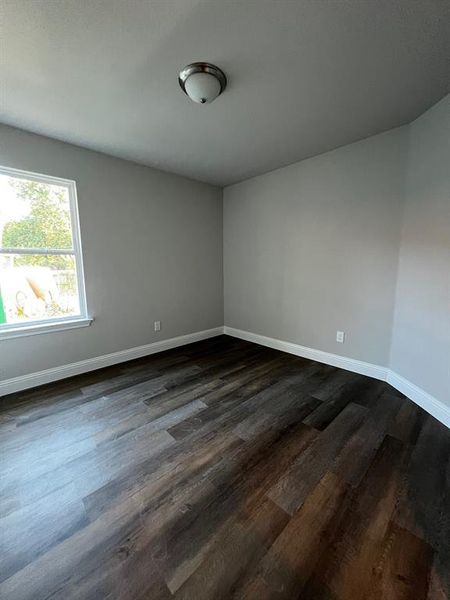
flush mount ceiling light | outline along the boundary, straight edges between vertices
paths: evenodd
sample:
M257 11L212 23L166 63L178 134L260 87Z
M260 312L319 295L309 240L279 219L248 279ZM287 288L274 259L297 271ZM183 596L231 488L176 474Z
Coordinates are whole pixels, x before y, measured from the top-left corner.
M222 70L216 66L209 63L201 62L197 62L186 66L180 73L178 80L181 88L194 102L202 104L210 103L220 95L225 90L227 83L226 77Z

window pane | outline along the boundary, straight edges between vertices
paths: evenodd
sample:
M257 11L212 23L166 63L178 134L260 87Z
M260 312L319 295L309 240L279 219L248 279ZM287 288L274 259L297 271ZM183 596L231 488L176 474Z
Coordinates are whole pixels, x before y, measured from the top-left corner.
M0 174L0 247L9 248L38 248L69 249L73 247L70 218L69 190L65 187Z
M0 256L0 324L5 323L9 324L64 317L77 316L80 312L75 260L74 256L56 255L29 255L5 254Z

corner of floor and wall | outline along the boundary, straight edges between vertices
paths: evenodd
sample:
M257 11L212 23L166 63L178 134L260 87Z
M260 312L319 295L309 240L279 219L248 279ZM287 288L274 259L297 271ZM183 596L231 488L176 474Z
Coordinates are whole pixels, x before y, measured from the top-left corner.
M88 311L94 320L90 327L0 340L0 395L31 387L161 350L221 332L223 325L222 189L7 126L0 125L0 165L76 180ZM154 331L154 321L161 321L161 331Z
M222 189L9 127L0 125L0 161L2 165L76 180L77 184L89 313L95 318L91 327L0 341L0 396L224 333L387 381L450 428L450 318L449 314L450 182L450 95L446 97L412 123ZM337 330L344 332L344 344L335 341ZM161 332L153 331L153 321L161 321ZM109 234L120 229L120 239Z
M224 192L224 257L225 333L387 381L450 428L450 94L410 124L226 188ZM336 331L344 331L344 344L336 342Z

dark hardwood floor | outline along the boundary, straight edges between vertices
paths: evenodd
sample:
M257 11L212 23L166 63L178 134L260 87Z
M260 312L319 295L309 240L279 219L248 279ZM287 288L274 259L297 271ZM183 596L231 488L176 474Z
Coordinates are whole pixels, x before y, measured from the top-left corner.
M450 431L386 384L362 376L223 336L11 396L0 400L0 596L1 600L223 599L393 600L445 600L450 590Z

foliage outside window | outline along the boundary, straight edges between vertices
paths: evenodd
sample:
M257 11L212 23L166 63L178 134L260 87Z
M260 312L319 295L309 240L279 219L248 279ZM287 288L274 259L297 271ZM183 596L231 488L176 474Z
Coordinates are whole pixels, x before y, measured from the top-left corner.
M63 321L86 317L86 307L76 201L76 191L74 182L0 167L0 331L40 323Z

